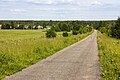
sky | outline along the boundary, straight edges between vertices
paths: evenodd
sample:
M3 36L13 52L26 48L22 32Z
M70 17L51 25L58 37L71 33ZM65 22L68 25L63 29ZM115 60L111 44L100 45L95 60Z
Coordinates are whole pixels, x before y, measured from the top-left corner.
M0 0L0 20L116 20L120 14L120 0Z

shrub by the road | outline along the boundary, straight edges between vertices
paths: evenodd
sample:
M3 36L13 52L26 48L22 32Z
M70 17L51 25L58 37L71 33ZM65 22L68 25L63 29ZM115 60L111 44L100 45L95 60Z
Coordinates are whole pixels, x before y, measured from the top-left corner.
M52 38L56 37L56 32L55 31L50 29L51 30L47 30L46 35L47 38Z
M78 31L74 30L72 32L73 35L77 35L78 33Z
M63 37L68 37L68 33L67 32L63 32Z

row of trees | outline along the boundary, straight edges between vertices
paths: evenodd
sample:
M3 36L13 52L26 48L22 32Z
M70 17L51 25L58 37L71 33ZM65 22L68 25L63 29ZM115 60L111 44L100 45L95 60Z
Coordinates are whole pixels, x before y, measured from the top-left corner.
M89 29L85 27L82 26L87 26L87 27L91 26L89 25L85 23L86 24L81 23L78 21L45 21L41 22L43 21L39 22L30 22L32 23L28 22L21 22L21 24L18 20L18 22L12 22L14 21L10 22L9 21L7 22L3 22L5 21L1 22L0 23L2 24L1 29L38 29L38 26L43 26L41 27L46 28L46 26L52 26L51 29L57 32L63 31L67 31L70 32L71 30L75 30L73 31L79 33L80 31L81 34L86 32L90 30L91 29Z
M120 39L120 16L117 21L114 22L114 24L107 24L103 26L102 27L102 23L99 25L101 25L98 30L102 31L101 32L101 33L105 33L109 36L110 36Z
M86 26L87 25L92 26L96 29L98 29L102 26L107 25L105 24L110 24L114 25L115 21L51 21L53 20L47 21L20 21L14 20L16 21L0 21L0 25L2 25L1 28L4 29L37 29L37 26L40 26L38 25L43 26L44 29L46 26L56 26L56 30L57 31L62 30L63 32L64 28L62 26L66 26L70 28L68 29L68 28L66 29L71 30L73 28L71 26L78 24L82 26ZM57 26L60 26L59 29ZM101 24L103 25L100 25Z
M55 32L66 31L70 32L72 30L82 34L83 33L84 33L88 32L92 30L92 27L88 25L84 26L84 27L76 22L72 23L74 24L66 23L68 24L62 23L58 23L55 25L53 25L51 29L57 31Z
M78 24L78 23L75 22L74 24L70 24L66 23L68 24L62 23L57 23L55 26L54 24L50 30L47 30L46 37L51 38L52 37L56 37L56 32L61 32L62 30L63 34L63 37L67 37L68 36L68 32L72 31L72 34L75 35L79 34L80 33L81 34L86 33L92 31L92 27L88 25L83 27L83 26Z

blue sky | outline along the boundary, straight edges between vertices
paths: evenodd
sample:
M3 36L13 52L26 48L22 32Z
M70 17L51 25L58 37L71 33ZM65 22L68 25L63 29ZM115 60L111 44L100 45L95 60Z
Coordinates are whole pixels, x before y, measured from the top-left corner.
M120 0L0 0L0 19L2 20L6 19L5 20L9 19L9 20L13 19L26 20L106 20L117 19L118 16L120 16Z

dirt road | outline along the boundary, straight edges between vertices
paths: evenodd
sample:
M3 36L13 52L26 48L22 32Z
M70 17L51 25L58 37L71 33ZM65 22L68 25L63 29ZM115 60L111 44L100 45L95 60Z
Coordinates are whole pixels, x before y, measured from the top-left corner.
M99 65L98 56L97 41L96 37L97 33L96 30L93 34L82 40L81 41L74 44L60 51L44 60L41 61L13 75L2 80L99 80L100 78Z

